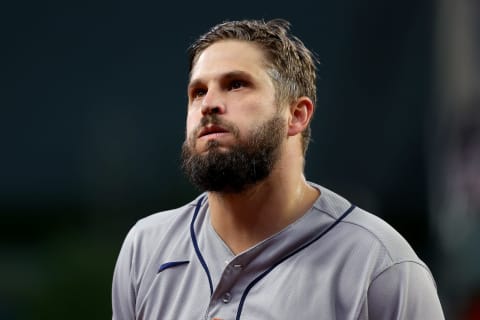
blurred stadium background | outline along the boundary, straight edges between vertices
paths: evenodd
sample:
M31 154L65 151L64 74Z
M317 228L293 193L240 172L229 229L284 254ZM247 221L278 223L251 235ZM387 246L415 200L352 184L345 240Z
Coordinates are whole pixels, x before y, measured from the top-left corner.
M184 137L187 71L186 50L190 42L214 24L229 19L282 17L291 21L293 30L319 57L318 105L312 129L314 139L307 157L307 177L349 198L353 202L385 219L402 233L432 269L448 319L480 319L480 2L465 0L388 1L269 1L259 2L108 2L31 1L2 3L0 10L2 36L0 144L0 319L110 319L110 284L116 256L128 229L142 216L183 204L197 194L178 169L180 146Z

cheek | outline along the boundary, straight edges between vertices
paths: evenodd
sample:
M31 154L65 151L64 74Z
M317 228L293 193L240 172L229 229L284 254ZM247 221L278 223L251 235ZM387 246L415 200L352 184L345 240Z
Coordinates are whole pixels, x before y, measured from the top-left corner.
M196 119L190 114L188 114L186 120L186 133L188 137L190 134L196 127L199 122L200 121Z
M256 95L256 96L252 97L237 110L241 113L240 117L252 117L252 115L260 119L264 119L270 117L278 111L277 106L273 98L274 97L270 97Z

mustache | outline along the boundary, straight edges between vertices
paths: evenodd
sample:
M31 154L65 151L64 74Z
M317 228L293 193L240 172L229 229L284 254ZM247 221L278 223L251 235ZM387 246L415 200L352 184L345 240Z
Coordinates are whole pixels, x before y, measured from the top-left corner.
M214 125L219 126L225 129L231 133L236 137L238 138L239 134L239 129L233 124L229 122L219 119L219 117L215 114L208 114L201 118L199 125L195 128L193 136L197 136L200 131L201 130L205 127L209 125Z
M199 128L204 127L210 124L217 125L221 125L222 121L220 120L216 114L210 114L203 117L202 118L198 127Z

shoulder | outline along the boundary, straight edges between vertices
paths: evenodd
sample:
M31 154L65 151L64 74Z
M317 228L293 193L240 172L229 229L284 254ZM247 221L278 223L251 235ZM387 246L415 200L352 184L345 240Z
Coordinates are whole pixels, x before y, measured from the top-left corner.
M364 297L368 303L368 312L376 319L391 319L395 318L410 319L444 319L436 290L436 283L429 268L418 256L406 239L388 223L379 217L355 206L354 209L337 224L331 236L335 245L335 249L341 257L342 267L346 270L348 275L353 275L357 282L363 275L369 295ZM346 199L327 189L316 185L323 192L315 206L318 211L329 216L332 222L338 220L353 206Z
M202 199L203 195L200 196L188 203L180 207L155 213L138 220L131 228L125 240L126 242L130 242L133 246L156 246L164 239L174 240L177 237L184 237L185 233L185 230L189 228L189 225L198 201Z
M163 211L150 215L139 220L131 227L123 242L117 261L117 269L131 270L133 274L141 275L149 266L151 261L155 261L159 255L183 254L189 251L188 243L190 223L196 208L196 204L203 196L199 196L198 198L180 207L174 209Z
M184 219L190 217L190 213L195 209L197 203L201 196L200 196L188 203L180 207L172 209L161 211L147 216L141 219L136 222L135 227L139 232L147 232L152 229L159 228L163 226L168 225L173 222L180 219Z
M396 230L384 220L377 216L356 206L336 227L336 232L344 235L341 240L355 247L368 247L366 249L377 253L378 262L384 265L385 268L398 263L409 261L424 265L406 239ZM337 194L323 187L316 185L321 191L321 195L315 206L320 211L327 214L334 220L339 219L352 205L349 201Z
M373 239L373 241L377 242L380 250L384 252L391 264L394 264L407 261L417 262L423 264L409 243L402 235L383 219L360 208L355 208L351 214L344 219L343 224L348 225L359 235Z

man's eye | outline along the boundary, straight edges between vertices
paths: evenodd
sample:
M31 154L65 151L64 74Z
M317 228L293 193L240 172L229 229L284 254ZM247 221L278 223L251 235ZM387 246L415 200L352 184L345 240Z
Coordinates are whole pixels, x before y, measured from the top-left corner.
M201 88L197 89L196 89L192 91L192 97L195 98L203 97L206 93L206 90L204 89L199 89Z
M245 82L243 82L245 81L235 80L230 82L230 90L233 90L238 89L245 86Z

